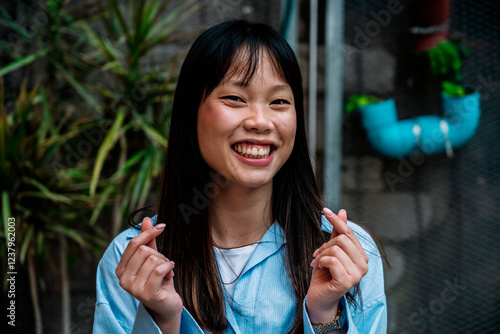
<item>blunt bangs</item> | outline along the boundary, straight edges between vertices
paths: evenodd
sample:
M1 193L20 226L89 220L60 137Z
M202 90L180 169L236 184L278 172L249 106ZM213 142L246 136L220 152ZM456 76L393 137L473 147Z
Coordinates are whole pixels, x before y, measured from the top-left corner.
M209 96L218 85L237 76L241 85L245 86L249 84L263 59L266 55L276 75L288 83L292 89L295 98L303 87L294 87L294 82L297 83L297 74L300 79L300 72L293 52L283 37L267 25L261 24L252 24L242 21L231 21L219 25L221 30L214 32L214 37L210 46L213 52L207 52L207 59L206 63L208 71L205 75L206 80L202 100Z

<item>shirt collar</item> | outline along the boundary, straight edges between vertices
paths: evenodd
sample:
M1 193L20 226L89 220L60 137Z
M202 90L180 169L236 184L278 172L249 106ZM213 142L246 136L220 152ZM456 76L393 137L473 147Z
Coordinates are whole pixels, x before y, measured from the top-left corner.
M248 262L242 271L241 276L273 254L280 250L281 246L285 243L284 234L283 230L280 225L275 221L269 228L259 242L254 251Z
M268 229L260 240L248 262L243 270L241 274L242 275L261 262L278 251L285 242L284 234L283 230L276 220ZM126 239L131 239L140 233L140 228L141 224L136 225L139 229L137 232L132 235L128 235ZM155 226L157 222L157 215L151 217L152 223Z

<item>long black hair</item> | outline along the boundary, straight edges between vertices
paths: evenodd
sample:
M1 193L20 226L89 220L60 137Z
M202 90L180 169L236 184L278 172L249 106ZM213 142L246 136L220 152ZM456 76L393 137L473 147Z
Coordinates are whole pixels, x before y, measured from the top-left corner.
M321 229L321 213L322 205L309 156L306 137L302 79L297 59L285 39L269 26L237 20L219 24L202 33L193 44L182 66L174 99L169 140L159 191L157 207L158 221L167 225L163 234L157 239L160 252L176 262L175 288L182 298L185 307L201 326L212 332L220 332L228 327L224 309L224 297L214 257L208 221L208 196L204 190L217 179L203 159L198 146L197 135L198 108L205 98L227 77L235 74L231 69L235 68L245 78L244 82L248 83L254 74L265 52L275 72L291 86L295 102L297 126L294 147L289 158L273 179L272 206L273 217L282 227L286 239L285 250L285 262L288 274L294 289L297 302L297 310L294 321L289 330L290 334L303 332L303 318L302 302L308 291L312 270L309 264L312 252L328 239Z

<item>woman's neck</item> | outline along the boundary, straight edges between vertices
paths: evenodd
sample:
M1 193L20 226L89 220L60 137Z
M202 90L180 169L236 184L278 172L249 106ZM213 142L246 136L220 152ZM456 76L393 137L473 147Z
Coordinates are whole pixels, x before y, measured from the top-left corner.
M271 205L272 187L272 183L268 186L255 189L245 189L229 186L223 189L215 198L211 199L210 205L209 222L211 229L212 238L215 245L221 248L234 248L254 243L259 241L273 222Z

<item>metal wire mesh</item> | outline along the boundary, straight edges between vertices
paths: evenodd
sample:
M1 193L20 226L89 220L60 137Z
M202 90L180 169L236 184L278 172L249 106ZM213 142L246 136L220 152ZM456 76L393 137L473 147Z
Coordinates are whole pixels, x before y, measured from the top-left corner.
M477 90L481 93L481 119L478 132L471 142L456 152L452 159L443 156L419 157L420 160L400 159L386 159L377 155L370 146L356 115L349 115L344 118L343 149L343 206L356 218L373 230L385 244L392 267L386 269L386 287L389 311L389 333L500 333L500 311L499 266L496 254L499 244L500 218L498 175L500 171L500 122L498 102L500 97L499 60L500 49L498 16L500 3L482 0L478 1L452 1L450 34L461 36L471 55L463 64L464 84ZM412 56L408 54L409 27L409 1L401 1L402 12L392 15L390 24L380 27L380 32L364 43L356 42L355 38L374 18L373 13L387 8L390 2L377 0L361 1L346 1L346 44L345 97L358 93L373 93L386 97L391 96L395 98L400 119L440 113L439 92L420 92L411 89ZM395 183L387 179L388 172L403 177Z

